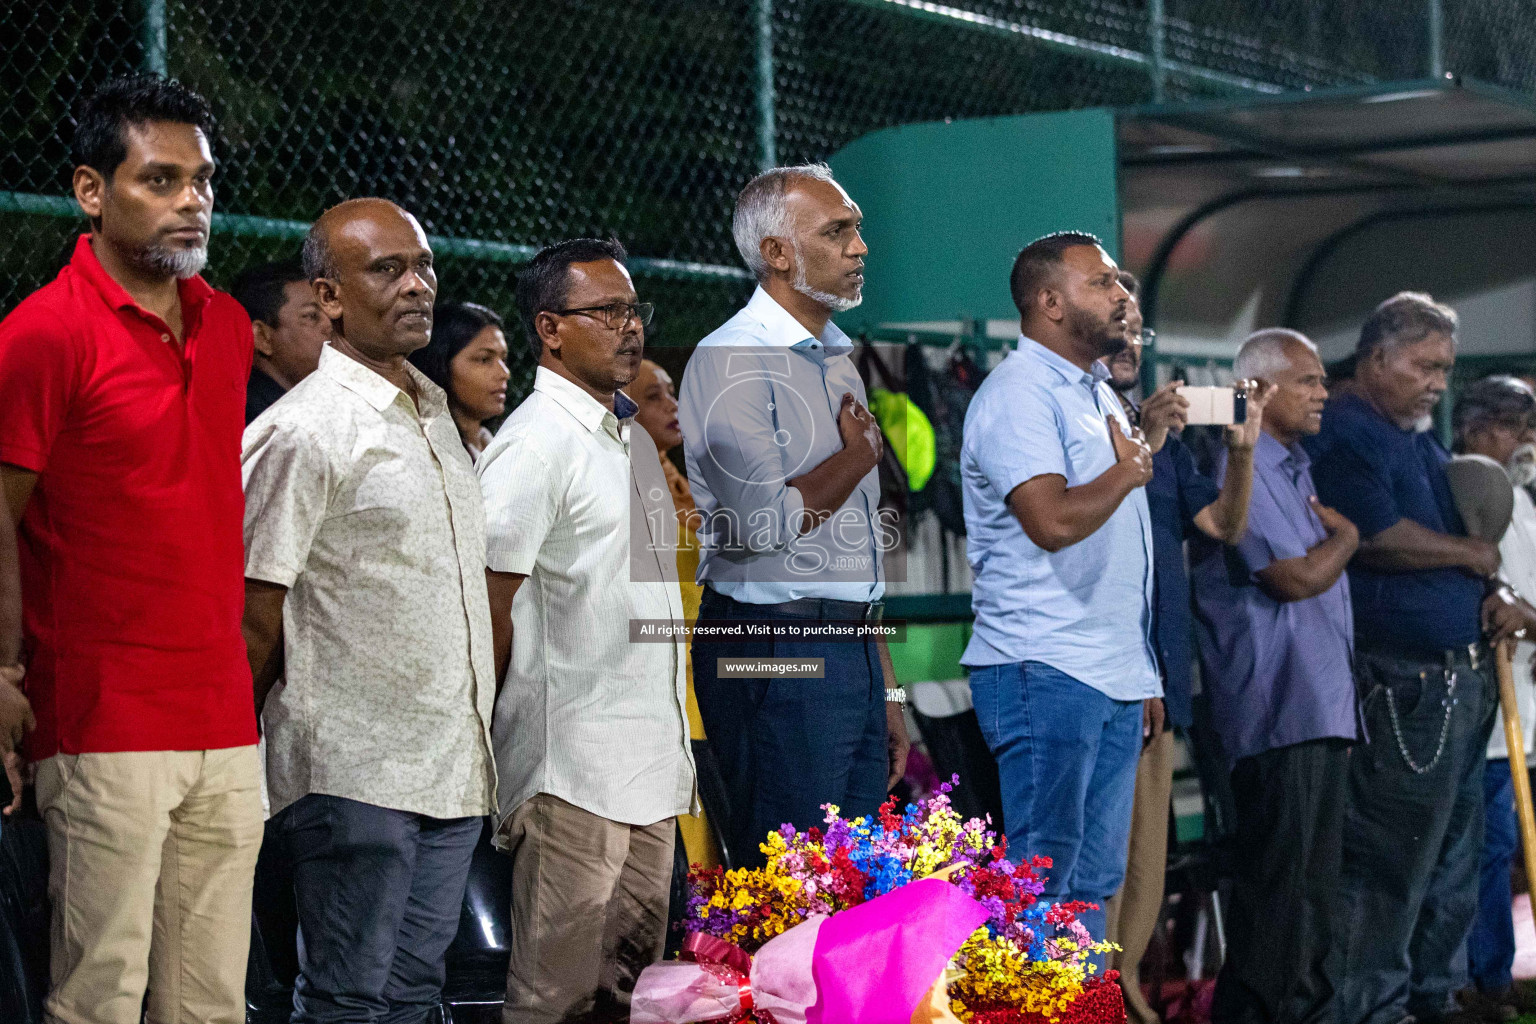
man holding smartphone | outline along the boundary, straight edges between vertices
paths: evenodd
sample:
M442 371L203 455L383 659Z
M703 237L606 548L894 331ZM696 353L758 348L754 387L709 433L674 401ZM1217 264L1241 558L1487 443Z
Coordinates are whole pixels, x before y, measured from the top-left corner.
M1190 403L1181 393L1182 381L1171 380L1138 405L1130 396L1140 381L1143 326L1137 279L1123 270L1119 281L1132 296L1125 313L1126 348L1106 359L1109 379L1131 423L1141 429L1152 452L1153 476L1145 491L1153 529L1154 589L1153 618L1156 662L1165 696L1145 701L1143 749L1138 762L1125 884L1108 909L1108 937L1123 948L1114 958L1130 1019L1137 1024L1156 1024L1157 1016L1141 990L1138 967L1154 931L1163 900L1169 814L1175 752L1172 728L1187 730L1192 726L1191 590L1184 555L1184 541L1203 537L1221 543L1236 543L1245 530L1253 478L1253 455L1270 389L1248 381L1243 388L1249 399L1245 421L1226 430L1228 470L1220 484L1201 472L1180 435L1190 416Z

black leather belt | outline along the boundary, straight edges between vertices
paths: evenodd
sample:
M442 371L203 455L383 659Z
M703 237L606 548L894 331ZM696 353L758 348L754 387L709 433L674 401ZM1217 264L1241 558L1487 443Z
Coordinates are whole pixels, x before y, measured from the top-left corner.
M1479 642L1473 644L1451 648L1420 649L1385 646L1371 646L1364 648L1364 652L1384 657L1424 663L1431 663L1449 670L1461 666L1469 666L1475 670L1491 662L1490 651L1486 644Z
M821 598L804 598L773 604L756 604L738 601L709 588L717 596L728 601L745 612L770 612L774 614L798 618L845 621L879 621L883 618L884 601L860 602Z

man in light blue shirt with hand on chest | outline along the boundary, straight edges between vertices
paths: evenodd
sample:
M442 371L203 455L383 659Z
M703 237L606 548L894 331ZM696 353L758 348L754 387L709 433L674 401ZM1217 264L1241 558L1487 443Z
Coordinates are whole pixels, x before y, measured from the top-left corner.
M1153 579L1152 529L1144 487L1152 475L1151 453L1130 426L1098 360L1126 346L1123 323L1129 299L1114 261L1091 235L1069 232L1045 236L1021 250L1010 277L1011 291L1022 318L1020 344L985 380L966 412L961 464L976 629L964 655L978 720L999 767L1010 860L1050 856L1044 899L1098 904L1080 917L1096 941L1104 938L1103 904L1119 889L1124 876L1145 702L1162 696L1151 638Z

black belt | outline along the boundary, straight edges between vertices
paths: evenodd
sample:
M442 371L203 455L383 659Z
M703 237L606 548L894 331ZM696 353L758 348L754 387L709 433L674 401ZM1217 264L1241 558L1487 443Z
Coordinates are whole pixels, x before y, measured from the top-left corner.
M1467 664L1474 670L1487 663L1491 663L1491 654L1487 645L1480 641L1473 644L1451 648L1434 648L1424 649L1389 646L1370 646L1362 648L1363 653L1389 658L1425 663L1433 663L1448 670Z
M799 618L850 621L880 621L883 615L884 601L860 602L821 598L804 598L773 604L757 604L738 601L709 588L710 592L746 611L771 611L776 614Z

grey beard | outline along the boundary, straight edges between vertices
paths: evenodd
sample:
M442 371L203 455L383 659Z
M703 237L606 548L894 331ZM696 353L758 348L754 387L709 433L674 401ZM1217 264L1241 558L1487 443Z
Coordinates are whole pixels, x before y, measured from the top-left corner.
M796 261L796 276L792 284L794 290L828 307L831 311L839 313L850 311L862 303L862 290L852 298L846 298L812 288L809 284L806 275L804 263L799 245L791 241Z
M1506 469L1512 481L1516 486L1529 487L1536 482L1536 445L1525 444L1519 447L1512 455Z
M862 303L862 294L850 298L838 296L830 293L820 291L810 287L801 272L793 284L793 288L798 292L829 308L833 312L841 313L855 308Z
M161 246L152 246L139 251L137 261L142 267L158 274L170 274L181 280L189 279L197 274L206 266L208 255L207 247L185 248L173 248Z

